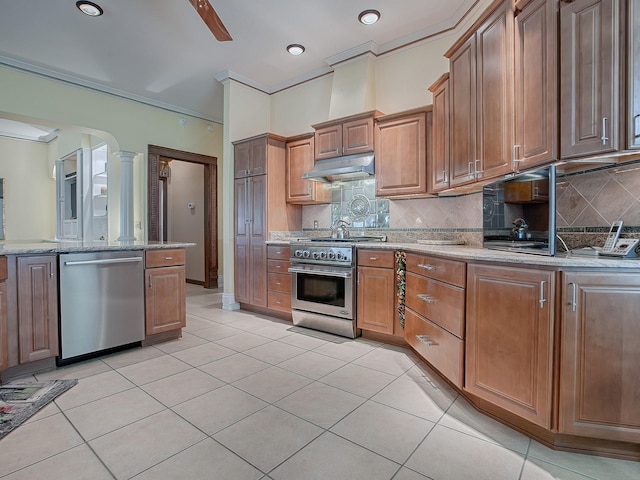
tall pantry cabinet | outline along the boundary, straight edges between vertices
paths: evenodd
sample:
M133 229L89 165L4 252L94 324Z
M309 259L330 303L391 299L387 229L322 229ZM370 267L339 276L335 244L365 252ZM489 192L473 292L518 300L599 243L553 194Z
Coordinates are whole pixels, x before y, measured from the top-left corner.
M301 205L286 204L285 173L285 138L270 134L264 134L234 143L235 233L234 251L235 255L235 299L244 306L267 307L267 265L266 244L270 232L279 231L293 231L301 229Z

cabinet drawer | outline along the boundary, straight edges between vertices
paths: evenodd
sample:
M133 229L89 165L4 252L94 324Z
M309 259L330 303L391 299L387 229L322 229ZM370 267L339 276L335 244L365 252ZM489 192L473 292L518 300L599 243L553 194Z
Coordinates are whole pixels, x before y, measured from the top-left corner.
M290 260L290 246L274 245L268 245L267 248L267 258L272 259L279 259Z
M406 268L407 272L411 272L462 287L465 287L466 273L466 264L463 262L422 255L407 253L406 258Z
M429 321L420 317L410 309L405 310L405 331L404 335L405 341L412 346L414 350L455 385L459 388L463 388L463 381L464 341Z
M291 309L291 297L290 293L285 293L273 291L269 291L267 296L268 300L268 308L285 312L290 313Z
M145 262L146 268L151 268L167 266L184 265L186 254L184 249L160 249L156 250L145 251Z
M7 280L8 276L8 269L7 258L3 256L4 257L0 257L0 281L2 281Z
M407 272L406 277L406 291L405 302L406 306L452 333L460 338L464 338L465 300L465 290L433 279Z
M270 273L279 273L288 274L288 268L290 267L290 263L287 259L286 261L282 260L278 260L269 259L267 262L267 271Z
M393 251L372 250L357 250L357 266L369 266L385 268L394 268L395 254Z
M268 273L268 280L267 289L270 291L276 291L284 293L290 294L291 290L291 274Z

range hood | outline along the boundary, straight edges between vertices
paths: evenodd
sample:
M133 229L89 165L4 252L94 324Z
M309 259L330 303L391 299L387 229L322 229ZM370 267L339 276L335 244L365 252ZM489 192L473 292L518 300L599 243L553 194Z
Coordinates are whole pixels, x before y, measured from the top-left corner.
M374 152L364 153L316 161L314 167L311 171L302 174L303 179L327 183L337 181L356 180L371 177L374 173Z

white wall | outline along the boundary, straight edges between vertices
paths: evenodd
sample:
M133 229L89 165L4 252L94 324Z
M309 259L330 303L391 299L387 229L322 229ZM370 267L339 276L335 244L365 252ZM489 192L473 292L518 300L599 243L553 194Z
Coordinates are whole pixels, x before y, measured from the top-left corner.
M55 238L56 222L55 181L49 168L49 145L43 143L0 137L0 178L4 178L5 234L5 242L38 241Z
M197 243L196 247L188 248L186 252L186 279L195 281L204 282L205 278L204 231L204 165L175 160L170 162L171 176L168 183L168 240L172 242L188 242ZM195 204L193 209L188 208L189 203Z

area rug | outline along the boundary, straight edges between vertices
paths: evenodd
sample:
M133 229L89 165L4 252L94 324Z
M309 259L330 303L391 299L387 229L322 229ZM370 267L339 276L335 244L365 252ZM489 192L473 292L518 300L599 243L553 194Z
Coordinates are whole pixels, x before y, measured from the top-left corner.
M27 420L38 411L58 396L77 384L77 379L69 380L35 381L16 381L6 384L0 386L0 440Z

